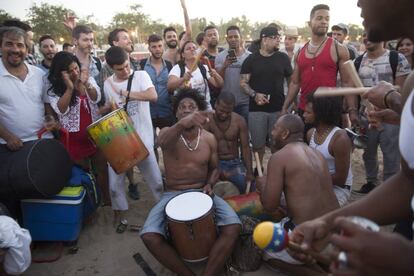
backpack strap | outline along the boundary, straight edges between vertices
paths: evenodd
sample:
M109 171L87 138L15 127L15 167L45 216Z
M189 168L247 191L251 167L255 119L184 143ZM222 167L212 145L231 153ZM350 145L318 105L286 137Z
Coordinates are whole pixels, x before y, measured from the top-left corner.
M363 54L357 57L354 61L354 65L357 72L359 72L359 70L363 57L364 56L366 52L363 53Z
M399 55L397 51L391 50L390 49L389 58L389 62L392 69L393 75L393 80L395 81L397 70L399 58Z
M127 86L127 93L128 91L127 95L126 100L124 107L125 112L127 112L127 108L130 98L130 94L131 90L132 82L134 75L135 71L133 71L133 73L129 76Z
M99 58L92 56L92 57L94 60L98 70L100 72L102 68L102 64Z
M201 73L204 79L207 80L207 71L205 67L202 63L198 63L198 66Z
M168 72L170 72L173 66L172 67L172 63L166 60L163 61L165 62Z
M140 62L139 62L141 70L144 70L145 65L147 61L147 58L140 60Z

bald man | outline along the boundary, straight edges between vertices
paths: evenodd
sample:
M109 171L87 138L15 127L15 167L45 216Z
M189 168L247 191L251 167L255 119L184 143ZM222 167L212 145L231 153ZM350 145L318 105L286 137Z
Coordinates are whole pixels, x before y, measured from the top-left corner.
M282 219L281 223L287 231L293 230L296 225L305 221L315 218L339 207L339 205L332 188L332 182L325 159L319 152L311 148L303 142L304 132L304 124L299 116L291 114L286 114L278 119L271 132L274 146L278 151L273 154L269 160L267 169L268 175L259 180L259 186L261 193L261 200L264 207L267 212L272 212L276 211L280 204L280 199L283 191L286 199L288 217ZM268 258L281 260L286 263L300 264L289 256L285 250L279 253L268 253Z

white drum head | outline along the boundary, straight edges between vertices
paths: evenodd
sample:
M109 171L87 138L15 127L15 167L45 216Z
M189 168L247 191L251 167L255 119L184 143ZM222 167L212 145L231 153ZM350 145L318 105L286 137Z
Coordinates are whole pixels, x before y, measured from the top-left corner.
M210 196L201 192L186 192L171 199L167 204L165 208L166 215L170 218L177 221L189 221L197 219L201 217L210 211L212 207L213 202Z

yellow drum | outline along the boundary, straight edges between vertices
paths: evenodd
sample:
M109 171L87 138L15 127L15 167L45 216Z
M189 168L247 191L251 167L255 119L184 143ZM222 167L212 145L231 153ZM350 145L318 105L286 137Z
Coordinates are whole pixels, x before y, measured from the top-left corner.
M88 125L87 132L97 147L101 150L114 171L119 174L125 172L144 159L149 155L149 153L136 131L131 120L123 108L119 108L103 117L89 126Z

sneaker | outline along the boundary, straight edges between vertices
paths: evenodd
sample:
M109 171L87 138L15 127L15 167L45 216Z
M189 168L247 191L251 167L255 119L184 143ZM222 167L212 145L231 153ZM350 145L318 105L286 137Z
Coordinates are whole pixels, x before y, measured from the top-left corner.
M367 194L377 186L372 182L367 182L367 183L363 185L360 189L361 190L356 191L357 193L366 194Z
M129 197L133 200L137 200L141 197L140 196L138 189L138 185L136 184L129 184L128 187L128 193Z

